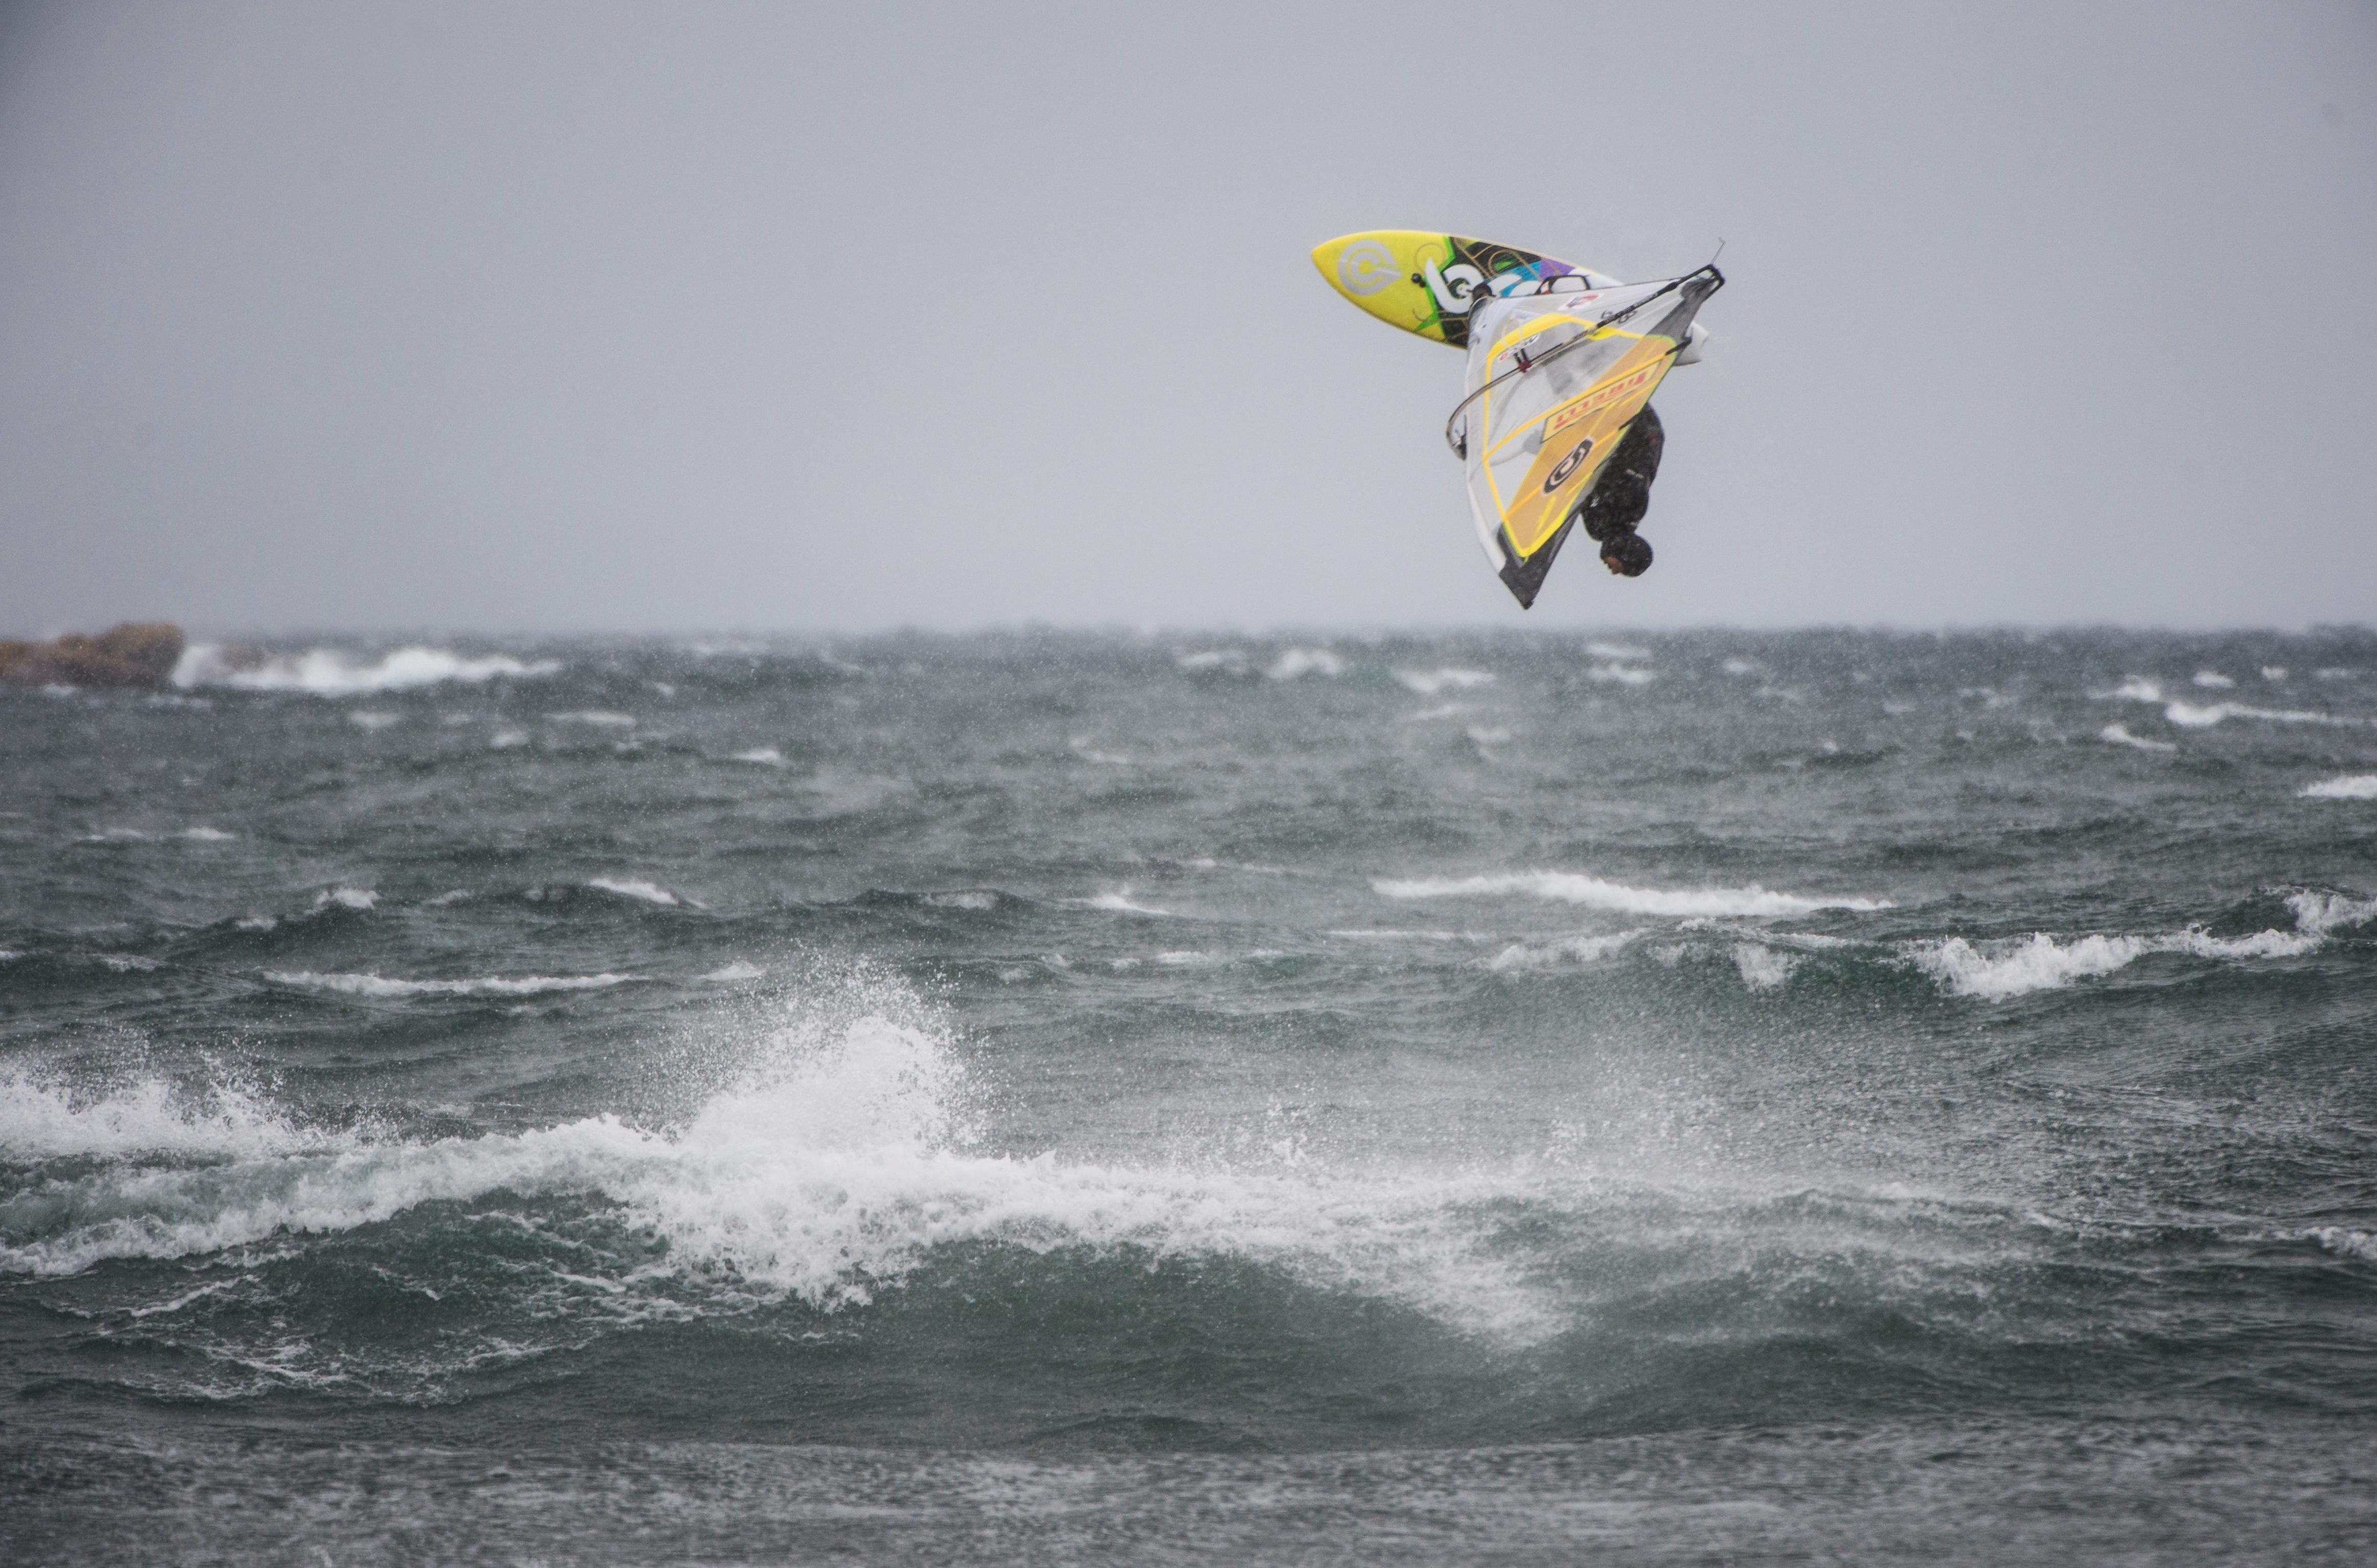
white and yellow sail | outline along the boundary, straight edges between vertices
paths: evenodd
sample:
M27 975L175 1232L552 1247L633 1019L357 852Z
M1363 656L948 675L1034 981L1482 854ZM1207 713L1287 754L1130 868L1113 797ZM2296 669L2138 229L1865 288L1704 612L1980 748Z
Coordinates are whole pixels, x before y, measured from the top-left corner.
M1724 280L1712 267L1686 278L1603 289L1527 291L1485 299L1469 313L1465 398L1446 432L1464 459L1468 493L1480 543L1498 573L1523 605L1532 604L1545 574L1620 438L1690 342L1693 316Z

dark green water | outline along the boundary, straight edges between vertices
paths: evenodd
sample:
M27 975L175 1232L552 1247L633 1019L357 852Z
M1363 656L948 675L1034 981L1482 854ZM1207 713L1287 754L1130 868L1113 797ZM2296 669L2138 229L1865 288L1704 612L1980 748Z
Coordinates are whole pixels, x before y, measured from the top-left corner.
M793 643L302 648L245 676L198 657L181 697L0 693L0 1556L25 1562L2275 1562L2377 1554L2377 636L1732 634L1283 640L1018 636Z

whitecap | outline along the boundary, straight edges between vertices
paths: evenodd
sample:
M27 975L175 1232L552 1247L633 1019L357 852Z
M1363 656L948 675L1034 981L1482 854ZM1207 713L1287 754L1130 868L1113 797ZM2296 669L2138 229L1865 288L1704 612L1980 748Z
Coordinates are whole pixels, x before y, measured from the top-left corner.
M924 896L923 903L934 907L980 912L997 908L998 902L997 893L988 891L971 890L960 892L929 893Z
M1454 702L1449 702L1411 712L1404 717L1404 723L1423 723L1455 716L1467 711L1469 704Z
M2234 679L2221 673L2209 669L2204 669L2197 672L2192 677L2192 684L2199 688L2216 689L2233 688L2237 684Z
M531 737L525 730L510 729L497 732L491 736L489 742L490 749L508 749L527 745Z
M639 721L632 715L613 711L594 710L547 712L546 718L553 722L582 724L595 727L624 728L634 726Z
M275 1239L349 1233L435 1203L470 1203L489 1195L595 1195L656 1241L654 1270L735 1281L740 1291L784 1295L828 1311L864 1302L906 1277L935 1248L985 1242L1033 1251L1129 1248L1142 1258L1243 1258L1316 1288L1376 1295L1498 1344L1542 1343L1571 1320L1525 1259L1506 1257L1477 1222L1478 1205L1529 1192L1544 1179L1522 1173L1335 1173L1310 1161L1274 1157L1251 1168L1112 1164L969 1153L970 1087L963 1066L936 1028L875 1013L829 1023L799 1021L781 1028L766 1047L782 1060L712 1095L681 1130L651 1131L606 1114L533 1130L416 1142L306 1136L266 1112L140 1113L125 1139L90 1116L51 1137L42 1153L119 1148L177 1134L221 1159L202 1169L101 1169L0 1203L0 1235L39 1239L0 1245L0 1272L68 1275L113 1258L194 1258ZM12 1095L0 1119L22 1115ZM45 1107L35 1126L57 1127Z
M2106 742L2121 745L2143 750L2160 753L2174 753L2179 748L2173 743L2151 739L2134 735L2123 724L2117 723L2106 726L2099 732L2098 738Z
M1434 696L1447 689L1466 689L1493 683L1497 677L1489 672L1463 668L1445 667L1431 671L1396 670L1392 678L1414 693L1424 696Z
M1732 957L1738 974L1746 987L1755 993L1772 992L1783 987L1802 960L1797 955L1755 943L1739 943L1732 949Z
M1100 910L1150 916L1170 917L1170 912L1135 903L1129 897L1130 891L1127 886L1118 892L1102 893L1079 902Z
M503 653L475 658L419 645L396 649L375 661L362 662L343 650L318 647L298 654L273 655L251 664L235 661L219 644L197 643L185 649L172 678L181 688L212 685L256 690L293 690L335 697L412 688L452 681L478 684L498 677L536 678L557 673L562 665L555 660L524 661Z
M2041 931L2023 940L1974 942L1961 937L1904 945L1902 954L1952 994L2000 1000L2069 985L2077 980L2113 973L2151 953L2182 953L2214 959L2264 959L2299 956L2319 947L2323 938L2310 928L2291 933L2269 930L2234 939L2216 938L2197 929L2153 935L2088 935L2061 941Z
M373 910L378 895L372 890L340 885L324 890L317 893L313 906L317 911L336 907L357 911Z
M426 996L462 997L514 997L607 988L639 977L629 975L609 973L575 976L539 976L416 980L387 977L371 974L267 971L264 977L277 984L371 998Z
M1595 962L1622 951L1642 934L1637 930L1610 934L1571 937L1545 943L1511 943L1487 962L1486 967L1497 973L1528 972Z
M599 891L663 906L676 906L683 901L679 895L645 879L599 877L589 880L586 886Z
M1651 683L1655 677L1655 672L1646 668L1611 664L1590 666L1584 673L1587 678L1598 683L1625 685L1630 687L1641 687Z
M724 983L737 983L757 980L764 977L766 972L758 966L744 961L734 961L699 976L704 981Z
M2132 676L2125 678L2120 686L2108 692L2091 693L2093 698L2103 700L2122 700L2159 704L2165 700L2162 688L2158 682L2146 677Z
M389 728L400 722L402 715L392 712L367 710L358 710L348 713L348 721L357 727L375 733Z
M2323 890L2301 889L2288 894L2286 901L2294 914L2299 930L2324 935L2333 931L2365 924L2377 916L2377 899L2356 899L2343 893Z
M0 1070L0 1150L17 1158L52 1158L163 1153L216 1156L253 1155L321 1145L336 1140L300 1130L245 1084L230 1083L193 1092L155 1078L91 1094L66 1080L44 1078L20 1065Z
M209 843L231 842L238 836L234 833L209 826L199 825L184 829L179 836L187 841Z
M1373 880L1373 890L1387 897L1404 899L1521 894L1623 912L1666 916L1727 916L1767 917L1800 915L1826 909L1873 910L1893 907L1889 901L1851 896L1804 895L1770 891L1759 886L1674 890L1637 888L1579 873L1542 870L1451 878Z
M2360 727L2366 721L2310 711L2271 710L2237 702L2220 702L2202 705L2175 700L2167 706L2164 716L2170 723L2188 727L2211 727L2231 718L2247 718L2269 722L2345 727Z
M1328 648L1290 647L1283 651L1265 673L1269 678L1279 681L1291 680L1312 675L1332 677L1342 675L1345 667L1344 660Z
M2377 774L2343 775L2313 783L2305 786L2297 793L2301 798L2348 799L2358 800L2377 799Z
M1652 656L1651 651L1642 647L1599 640L1589 640L1583 644L1583 652L1596 658L1616 661L1648 661Z

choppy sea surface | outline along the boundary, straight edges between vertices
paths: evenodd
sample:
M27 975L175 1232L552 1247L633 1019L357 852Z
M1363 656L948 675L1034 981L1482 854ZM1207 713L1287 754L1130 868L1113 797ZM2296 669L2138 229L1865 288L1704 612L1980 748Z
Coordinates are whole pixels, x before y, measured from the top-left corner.
M0 1558L20 1562L2271 1562L2377 1559L2377 635L1739 635L1270 640L1047 634L810 641L287 644L264 660L196 649L174 695L0 692Z

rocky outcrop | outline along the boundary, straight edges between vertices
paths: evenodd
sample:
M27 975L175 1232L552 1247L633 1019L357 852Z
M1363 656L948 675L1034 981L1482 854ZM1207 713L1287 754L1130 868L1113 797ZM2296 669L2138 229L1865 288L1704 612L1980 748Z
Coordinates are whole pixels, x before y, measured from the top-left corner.
M185 637L179 627L161 623L125 623L98 635L67 634L49 641L0 641L0 683L129 688L158 688L167 686L184 650Z

